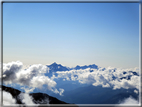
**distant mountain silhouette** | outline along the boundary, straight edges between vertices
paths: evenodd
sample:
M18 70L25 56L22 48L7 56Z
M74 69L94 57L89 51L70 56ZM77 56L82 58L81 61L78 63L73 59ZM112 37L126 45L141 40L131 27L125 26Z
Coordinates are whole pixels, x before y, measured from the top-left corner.
M46 66L49 67L50 70L48 71L50 72L63 71L68 71L70 69L66 67L61 65L62 64L57 64L55 61L53 64L49 65Z
M82 66L76 65L78 66L70 68L68 67L60 65L62 64L58 64L55 62L50 65L47 65L48 68L49 66L49 72L63 71L68 71L73 69L77 70L81 69L85 69L89 68L98 69L98 66L94 64L90 65L86 65Z
M72 70L75 69L73 70L85 69L89 68L98 69L98 66L94 64L90 65L79 66L78 64L76 67L69 68L71 67L62 66L61 64L58 64L55 62L50 65L45 65L49 68L49 72L47 72L43 75L50 77L52 77L53 73L56 77L57 76L56 72L59 71L67 71ZM93 70L90 70L90 72L93 72Z
M47 99L50 101L48 103L51 104L70 104L63 101L61 101L54 97L47 95L49 94L41 93L30 93L29 95L33 97L33 102L36 104L47 104L47 102L46 98ZM19 97L18 97L20 93L24 93L16 89L10 87L2 86L2 90L7 92L11 94L14 99L16 100L16 104L23 104L20 98L19 100ZM78 106L74 104L74 106L78 107Z
M88 65L80 66L78 65L74 68L73 69L77 70L81 69L85 69L89 68L98 69L98 66L94 64L90 65L86 66Z

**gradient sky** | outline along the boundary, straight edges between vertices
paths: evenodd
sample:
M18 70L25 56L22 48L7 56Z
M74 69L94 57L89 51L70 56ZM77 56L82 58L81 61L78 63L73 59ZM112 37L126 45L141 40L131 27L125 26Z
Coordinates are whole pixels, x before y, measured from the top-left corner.
M115 67L128 68L139 67L139 3L4 3L3 6L3 63L20 60L24 65L37 64L50 64L56 62L69 67L79 65L84 65L95 64L102 67L106 67L111 66Z

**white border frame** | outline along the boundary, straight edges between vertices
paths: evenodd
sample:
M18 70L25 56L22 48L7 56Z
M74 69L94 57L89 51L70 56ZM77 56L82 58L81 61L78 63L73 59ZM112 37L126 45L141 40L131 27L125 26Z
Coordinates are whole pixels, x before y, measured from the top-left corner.
M18 3L16 2L23 3L139 3L139 65L140 75L140 79L139 96L139 104L123 105L125 104L119 105L121 104L75 104L76 105L81 106L85 107L84 106L88 107L89 106L100 106L98 107L103 106L103 107L106 106L115 106L113 107L120 106L126 106L130 107L135 106L135 107L137 106L141 106L141 97L142 91L141 93L142 87L142 82L141 84L142 80L141 76L142 72L141 74L142 66L141 67L142 63L142 59L141 61L142 56L141 55L142 51L141 47L142 45L141 41L142 43L142 30L141 32L142 28L142 0L87 0L89 1L85 0L61 0L63 1L59 0L1 0L1 8L0 6L1 12L1 28L0 26L1 34L1 70L0 72L2 72L1 75L2 78L3 68L3 3ZM39 106L48 106L50 105L51 107L54 106L74 106L74 104L42 104L42 105ZM12 106L16 107L19 106L23 106L23 104L15 104L11 105L5 105L8 106ZM3 106L3 93L1 93L1 107ZM30 106L36 106L34 105L27 105Z

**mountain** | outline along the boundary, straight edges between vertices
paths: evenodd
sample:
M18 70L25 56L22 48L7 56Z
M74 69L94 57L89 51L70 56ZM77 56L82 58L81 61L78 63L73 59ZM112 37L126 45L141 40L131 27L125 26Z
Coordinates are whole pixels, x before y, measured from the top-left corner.
M81 66L77 65L77 66L72 69L76 69L74 70L84 69L91 68L98 69L98 66L94 64L90 65L86 66L88 65Z
M64 71L68 71L70 69L66 67L61 65L62 64L57 64L55 61L53 64L49 65L46 66L49 67L49 72Z
M13 88L4 86L2 84L2 90L7 92L11 94L14 99L16 100L16 104L22 104L22 102L18 97L18 95L22 92L18 90Z
M63 101L61 101L54 97L47 95L49 94L41 93L30 93L29 96L32 96L33 99L31 100L36 104L48 104L46 103L53 104L70 104ZM14 99L16 100L16 104L24 104L19 97L20 94L24 92L22 92L16 89L10 87L2 86L2 90L7 92L11 94ZM74 106L78 107L78 106L74 104ZM47 101L48 98L48 103Z
M98 69L98 66L94 64L90 65L86 65L82 66L77 65L76 67L71 68L64 66L60 65L62 64L57 64L55 61L54 63L50 65L46 65L48 68L49 66L49 72L63 71L68 71L74 69L76 70L83 69L91 68Z

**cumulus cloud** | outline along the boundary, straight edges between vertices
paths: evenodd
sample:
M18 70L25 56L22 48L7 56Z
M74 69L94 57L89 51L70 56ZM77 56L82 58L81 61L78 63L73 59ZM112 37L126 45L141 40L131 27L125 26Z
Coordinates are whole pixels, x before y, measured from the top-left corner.
M2 99L3 97L3 104L4 106L15 105L16 104L16 100L13 98L11 94L5 91L2 91L1 86L0 89L0 106L2 101L1 99L1 95L3 95Z
M46 66L39 64L37 65L33 65L28 68L29 69L23 70L22 70L16 74L17 78L16 78L18 82L24 85L28 85L27 86L31 85L31 81L34 77L41 76L46 72L47 68Z
M10 93L3 91L3 105L6 105L4 106L14 104L16 103L16 101L12 96Z
M136 100L132 97L130 97L125 99L119 104L126 104L124 105L133 104L139 104L139 101Z
M51 92L53 87L54 89L57 83L52 79L47 76L46 76L43 74L49 72L49 68L47 66L40 64L31 65L30 67L26 69L22 69L23 63L19 61L16 62L11 62L6 64L6 63L2 66L4 66L3 69L4 69L3 76L3 81L5 85L14 83L18 84L22 86L28 86L28 88L23 87L27 93L30 92L31 92L36 88L42 88L43 85L47 85L47 89L51 90Z
M18 62L11 62L6 64L5 62L3 65L3 80L5 81L9 81L10 83L15 80L16 77L17 79L16 75L17 71L18 73L19 71L22 67L23 66L22 62L16 61Z
M99 67L98 69L91 69L91 68L76 70L75 69L68 71L59 71L55 73L59 74L56 76L54 75L50 78L54 79L52 78L56 79L61 78L65 81L65 80L78 81L79 83L86 84L91 84L95 86L101 85L103 87L113 87L113 89L117 89L124 88L126 89L131 88L137 88L135 89L139 90L139 85L140 81L139 70L138 68L130 69L124 69L116 68L112 67L104 68Z

